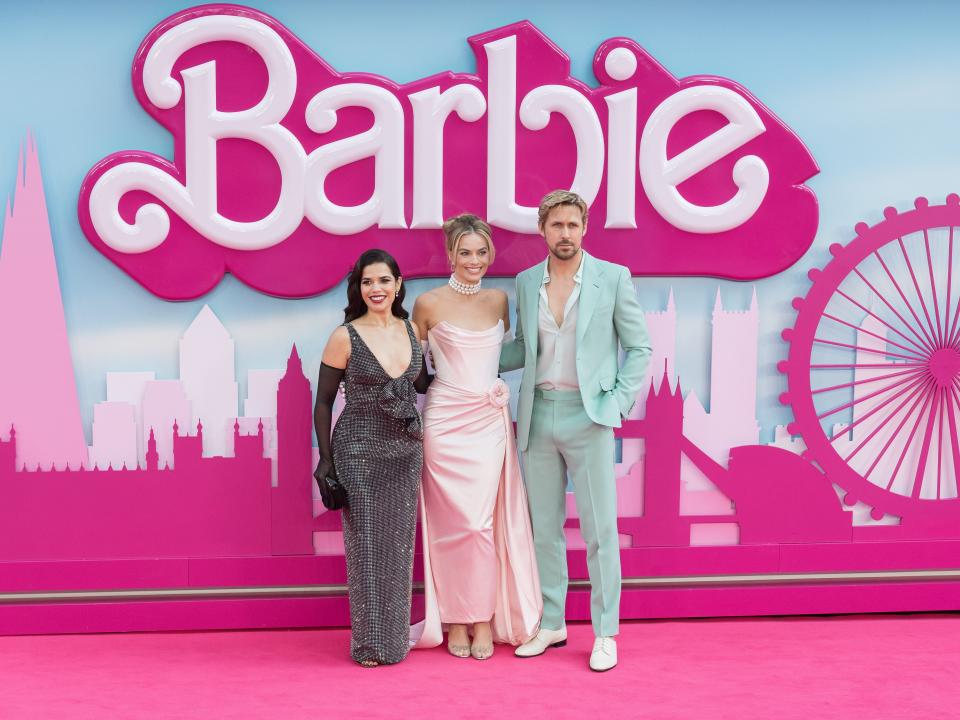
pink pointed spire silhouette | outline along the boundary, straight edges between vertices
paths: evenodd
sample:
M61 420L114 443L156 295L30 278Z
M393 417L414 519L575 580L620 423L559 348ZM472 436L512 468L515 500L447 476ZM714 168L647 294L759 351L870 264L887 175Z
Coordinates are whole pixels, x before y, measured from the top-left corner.
M13 203L8 198L0 246L0 336L3 340L3 351L0 355L0 428L14 422L17 429L17 463L32 466L37 464L78 467L88 459L68 339L37 150L32 137L28 136L25 146L21 151Z

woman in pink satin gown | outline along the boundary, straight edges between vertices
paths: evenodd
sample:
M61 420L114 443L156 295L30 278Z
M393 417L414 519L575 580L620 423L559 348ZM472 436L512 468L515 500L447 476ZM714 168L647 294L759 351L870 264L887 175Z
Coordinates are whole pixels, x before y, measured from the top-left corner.
M500 346L509 327L507 296L502 291L480 289L481 280L494 256L490 227L475 215L463 214L444 223L446 246L453 272L447 285L420 295L414 307L413 318L428 341L436 375L428 391L424 411L424 462L421 495L426 618L414 631L416 647L433 647L443 642L443 625L448 627L448 651L455 656L485 659L492 655L494 641L517 645L535 635L542 607L527 501L520 471L509 410L509 389L498 377Z

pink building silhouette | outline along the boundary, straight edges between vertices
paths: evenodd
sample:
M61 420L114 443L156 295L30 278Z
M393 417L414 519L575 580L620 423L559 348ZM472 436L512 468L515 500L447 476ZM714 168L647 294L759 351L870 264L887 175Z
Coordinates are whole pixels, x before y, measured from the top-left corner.
M13 208L7 202L0 255L0 335L3 340L3 350L0 354L0 428L16 424L20 438L16 445L18 463L34 467L38 464L79 467L88 457L77 393L37 151L32 139L28 139L25 151L21 153Z
M124 465L135 468L138 464L136 410L132 404L124 402L100 402L95 405L92 429L93 442L90 449L89 464L105 470L108 466L119 467Z
M144 432L143 411L143 402L146 385L156 379L155 373L151 371L147 372L115 371L106 373L106 403L124 403L130 405L134 410L135 431L137 435L137 455L139 464L144 464L145 460L146 444L150 432ZM94 436L92 452L99 456L105 456L111 453L111 448L98 448L97 438ZM168 427L170 422L160 424L154 423L154 427ZM107 435L103 440L109 443L111 439Z
M314 552L312 535L313 529L312 491L314 482L312 474L312 394L310 384L303 373L301 360L294 345L287 363L287 370L279 383L277 393L277 459L278 485L272 496L272 554L279 555L310 554Z
M675 362L677 326L677 312L674 291L670 288L665 308L661 311L645 311L645 318L653 350L647 370L647 374L642 383L642 389L631 415L632 419L639 419L643 416L648 390L660 382L660 375L665 366L669 377L676 377Z
M145 438L150 434L151 428L167 428L177 424L187 429L193 424L192 406L179 380L152 380L145 384L142 400L143 432ZM172 436L164 434L155 440L161 466L175 466L174 452Z
M754 288L749 309L741 311L725 309L719 287L712 318L710 397L710 417L714 424L714 435L722 435L728 447L759 443L759 429L756 404L758 368L759 314L757 293ZM699 442L707 438L694 437Z
M190 400L194 417L204 422L207 428L207 434L204 440L203 456L229 456L231 449L233 420L238 416L238 386L235 380L235 349L234 342L225 328L208 305L204 305L182 336L179 343L179 376L186 395Z

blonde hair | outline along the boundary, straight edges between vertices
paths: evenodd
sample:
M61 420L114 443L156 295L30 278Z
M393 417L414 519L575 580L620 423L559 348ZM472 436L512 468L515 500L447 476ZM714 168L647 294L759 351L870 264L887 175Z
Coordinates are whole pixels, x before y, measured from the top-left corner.
M489 225L476 215L469 213L464 213L445 220L442 228L445 238L445 244L448 255L451 259L456 255L463 237L469 234L477 234L485 240L490 258L490 264L495 260L495 249L492 239L492 233Z
M557 207L567 205L576 207L580 210L584 226L586 226L588 215L588 208L586 202L576 193L566 190L554 190L543 197L540 203L538 211L538 227L542 230L550 211Z

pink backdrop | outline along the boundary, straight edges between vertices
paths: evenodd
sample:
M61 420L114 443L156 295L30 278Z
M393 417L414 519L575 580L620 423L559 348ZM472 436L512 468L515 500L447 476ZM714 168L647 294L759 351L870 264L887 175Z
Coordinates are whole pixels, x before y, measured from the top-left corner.
M956 608L958 586L951 578L916 583L908 572L952 570L960 541L957 479L960 451L956 422L960 383L960 293L953 286L954 227L960 226L960 201L953 195L941 206L920 198L908 212L889 209L873 228L861 223L847 244L833 246L826 267L812 269L810 291L794 301L796 323L783 331L789 349L780 366L789 387L782 397L796 419L762 446L756 409L760 297L745 310L728 310L719 291L712 316L710 397L686 393L675 371L677 317L673 293L647 315L656 355L641 400L619 434L618 495L625 588L624 617ZM180 340L180 378L158 381L151 372L109 372L106 400L94 410L93 446L85 445L36 148L28 141L4 224L0 264L0 299L5 307L28 306L31 313L0 313L0 336L9 339L0 359L0 589L18 603L0 603L0 633L301 625L346 622L340 516L321 511L312 482L311 389L296 347L285 347L287 367L250 373L243 413L239 406L234 341L212 307L204 306ZM746 90L728 80L700 77L677 81L632 41L617 38L602 44L594 67L602 86L588 89L570 78L568 57L528 22L472 37L478 63L477 75L443 74L402 86L372 75L336 73L278 22L253 10L211 5L174 15L147 36L134 64L134 87L143 106L175 136L174 162L135 151L112 155L91 170L80 194L79 215L89 242L149 289L167 299L194 297L212 288L228 270L257 289L291 297L318 292L339 280L356 249L394 237L373 227L336 237L305 220L270 249L237 250L209 241L162 201L171 226L161 244L144 252L118 251L103 240L90 214L97 182L112 170L139 163L180 182L188 167L183 99L158 109L139 80L155 43L182 23L219 13L263 23L281 38L298 72L293 108L281 122L306 151L322 146L302 116L311 94L350 81L375 86L399 102L405 129L410 127L409 93L462 83L491 96L487 46L514 38L518 52L517 99L548 83L574 89L605 123L609 95L638 88L637 137L657 106L692 85L735 90L762 119L766 131L695 177L683 192L701 204L721 202L730 192L734 164L749 152L765 160L771 189L755 215L722 237L686 231L662 218L638 183L632 200L648 247L633 253L632 228L606 227L608 187L601 181L592 211L591 250L643 273L759 277L789 266L811 244L816 225L816 199L802 184L817 168L799 140ZM282 191L270 158L243 143L227 143L217 165L219 205L238 222L254 222ZM516 119L516 101L509 118L517 137L517 202L531 204L543 189L568 182L579 159L561 122L533 132ZM229 108L255 104L266 87L263 68L235 42L215 41L190 50L172 64L180 72L212 58L224 69L217 88ZM392 247L412 274L437 274L443 269L431 229L409 230ZM573 589L568 616L587 617L585 557L571 501L567 531ZM341 204L361 202L377 163L368 158L332 173L330 194ZM448 126L448 152L486 167L485 119ZM443 214L489 202L478 176L450 171L445 186ZM509 273L536 260L530 232L503 230L497 266ZM196 590L218 588L230 598L117 602L112 591ZM716 114L694 112L676 125L671 150L695 143L718 128ZM128 225L151 197L141 189L119 194L115 209ZM365 113L345 110L331 137L345 140L371 122ZM610 76L608 57L625 48L638 63L628 82ZM415 155L405 130L401 155ZM409 216L411 199L405 190L402 213ZM240 74L263 82L231 83Z

